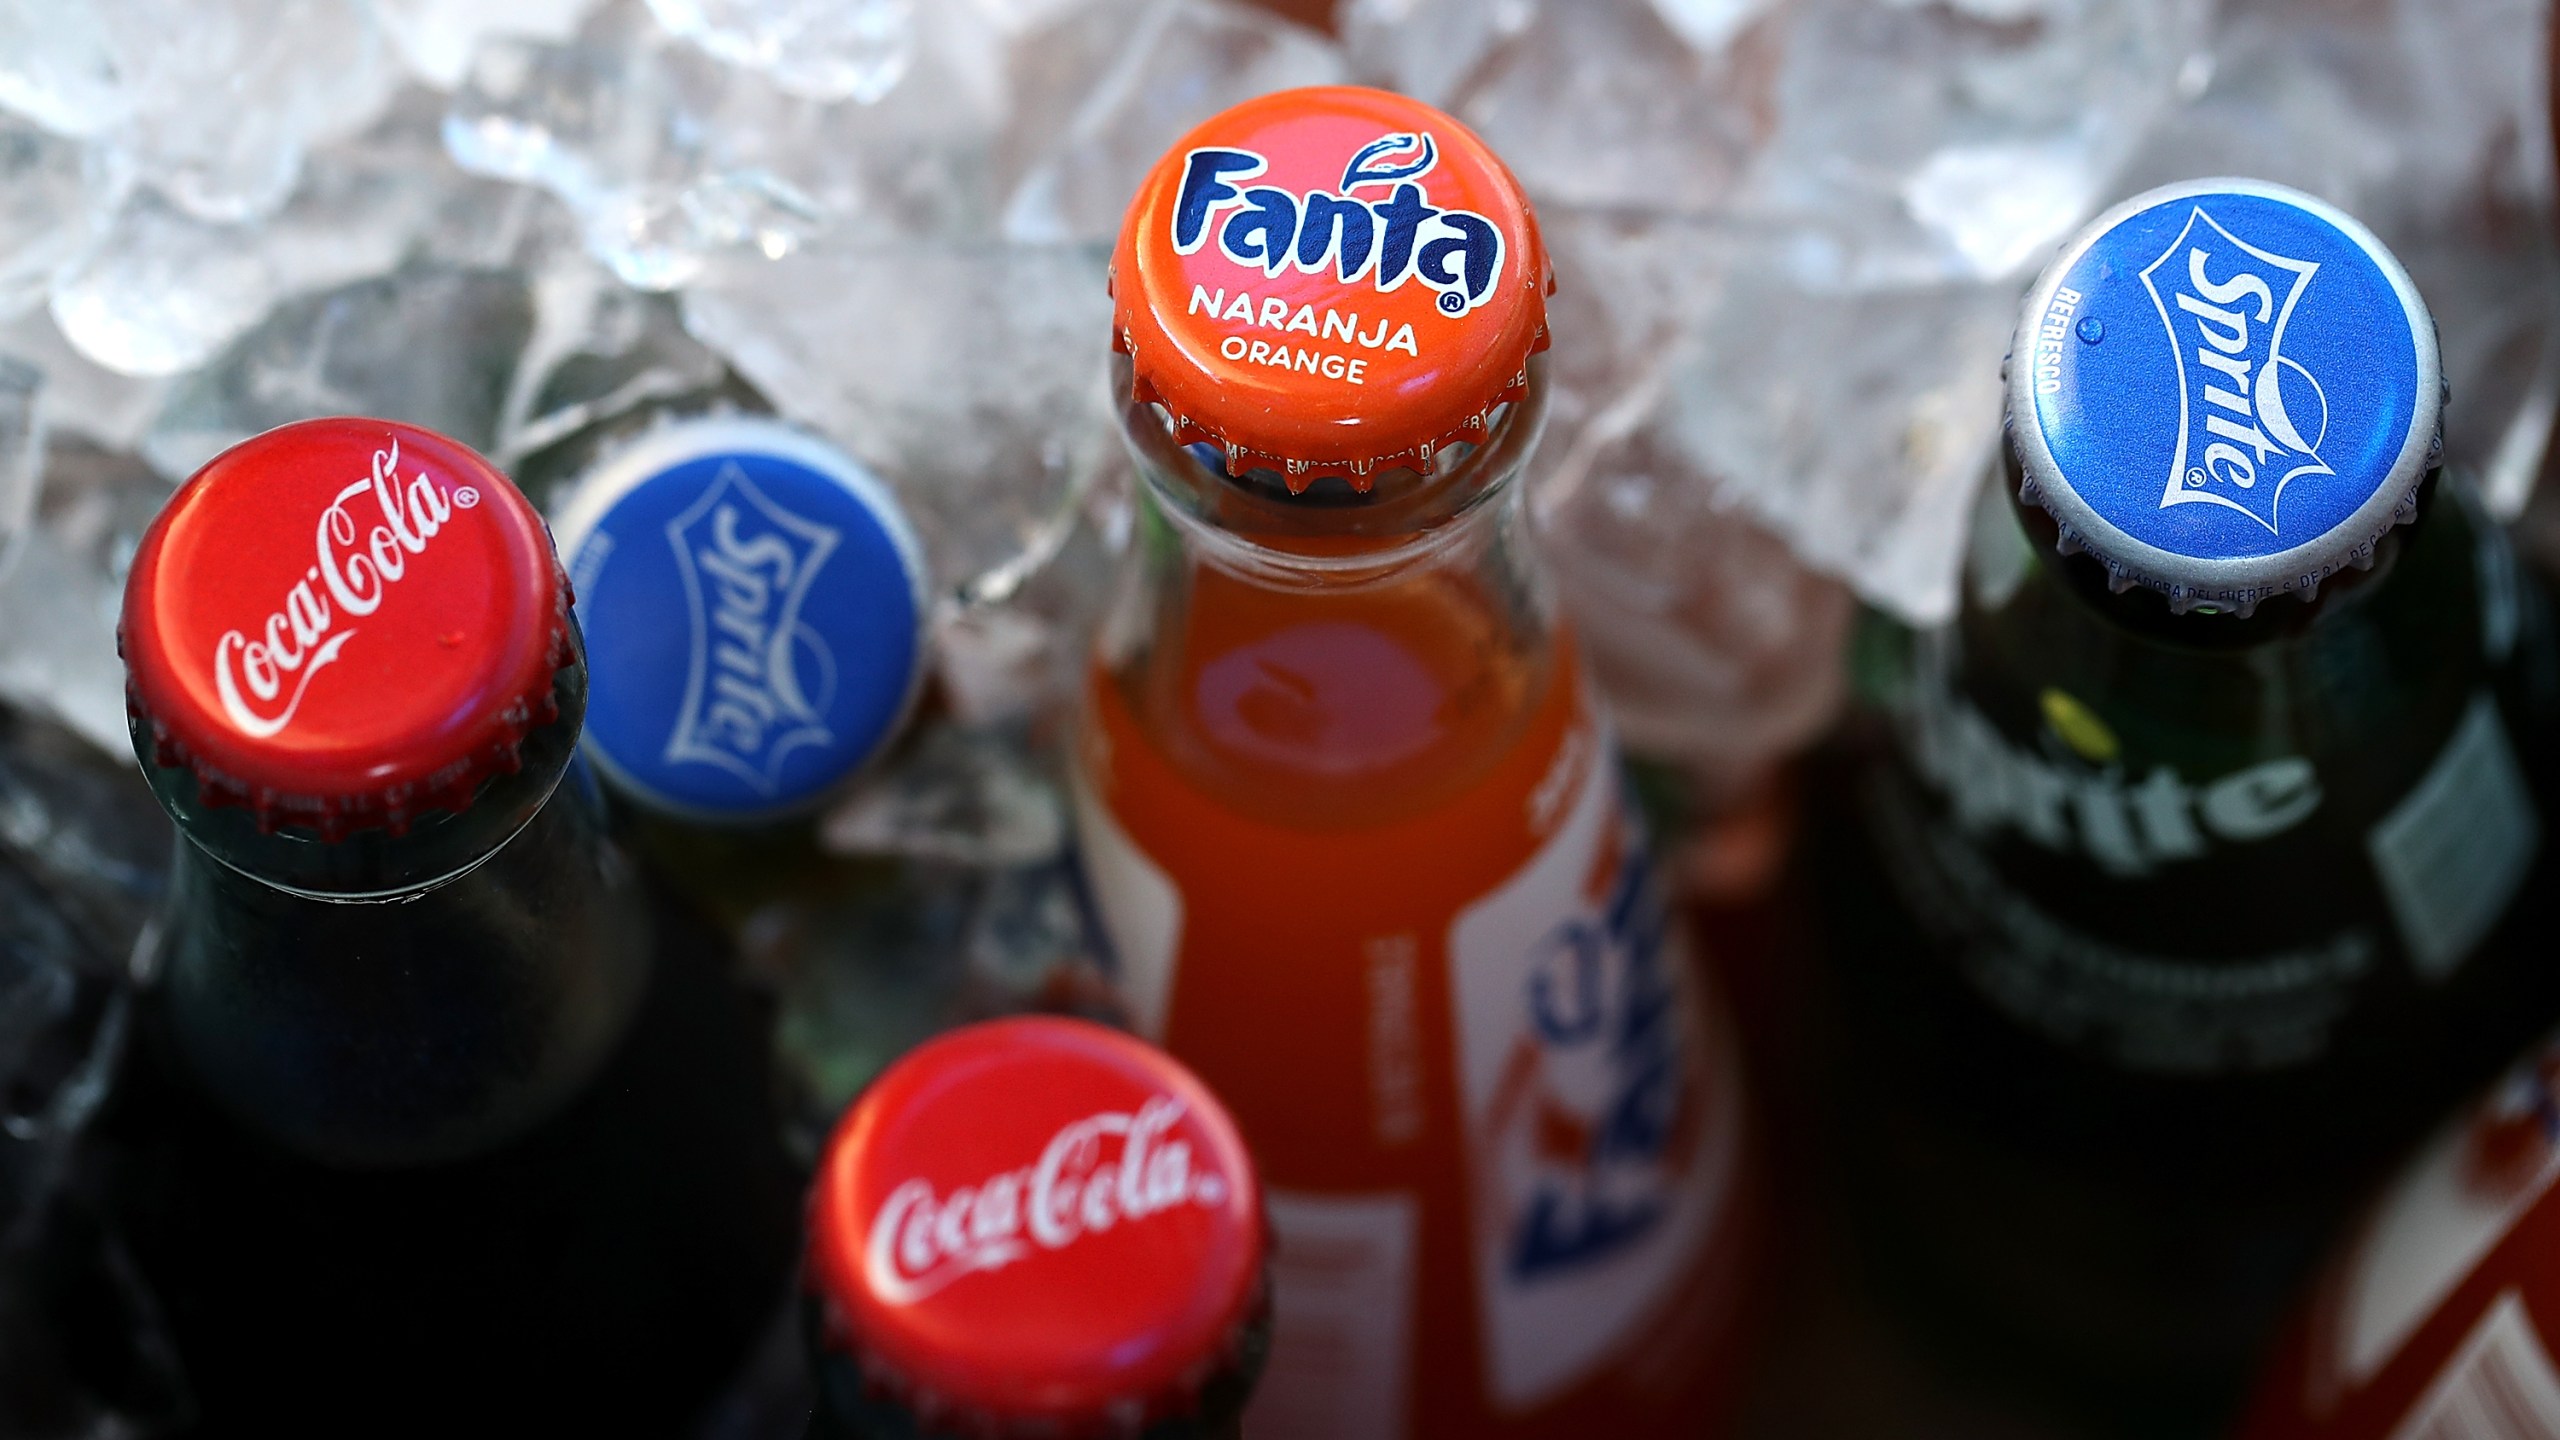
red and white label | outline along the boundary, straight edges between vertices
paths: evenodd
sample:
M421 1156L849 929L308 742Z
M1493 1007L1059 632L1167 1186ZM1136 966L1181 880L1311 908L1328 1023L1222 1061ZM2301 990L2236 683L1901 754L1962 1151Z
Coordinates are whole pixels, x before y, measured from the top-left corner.
M2560 1307L2560 1049L2556 1040L2524 1058L2487 1096L2429 1142L2383 1194L2261 1389L2246 1435L2251 1440L2560 1440L2560 1376L2545 1338Z

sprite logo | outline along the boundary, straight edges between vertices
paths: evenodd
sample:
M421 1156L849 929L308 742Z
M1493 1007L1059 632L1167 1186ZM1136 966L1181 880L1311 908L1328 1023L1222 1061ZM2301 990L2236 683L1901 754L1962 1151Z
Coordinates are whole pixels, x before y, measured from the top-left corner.
M792 751L833 740L822 715L834 689L835 661L823 638L800 618L807 592L840 542L841 531L787 510L758 489L734 461L727 461L701 497L665 526L685 595L691 631L686 692L664 752L666 762L712 764L737 775L764 795L776 794L782 763Z
M2157 762L2137 770L2122 757L2120 741L2089 706L2060 690L2048 688L2040 697L2044 744L2035 749L2015 742L1948 686L1942 651L1920 657L1911 706L1904 716L1906 752L1922 777L1947 800L1956 827L1978 837L2009 831L2046 850L2085 856L2111 875L2145 876L2164 864L2204 858L2219 844L2251 844L2285 833L2311 817L2324 797L2313 762L2301 756L2277 756L2202 780Z
M2215 504L2247 516L2273 534L2280 533L2280 504L2285 488L2299 477L2334 474L2318 454L2329 420L2326 394L2316 377L2283 353L2287 329L2320 265L2283 256L2241 240L2198 205L2174 242L2139 273L2169 336L2179 375L2180 422L2160 509L2187 504Z

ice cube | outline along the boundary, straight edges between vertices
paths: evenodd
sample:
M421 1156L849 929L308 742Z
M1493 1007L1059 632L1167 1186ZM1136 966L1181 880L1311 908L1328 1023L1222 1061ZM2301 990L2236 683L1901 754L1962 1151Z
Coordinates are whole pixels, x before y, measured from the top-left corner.
M456 162L473 173L544 186L577 214L588 248L628 283L647 289L673 289L696 278L710 254L738 245L776 256L795 248L824 222L818 201L760 163L757 148L767 133L795 133L809 122L788 112L795 103L673 42L656 29L609 14L571 43L555 44L504 37L483 43L444 123L445 144Z
M558 42L569 38L598 0L371 0L374 13L412 71L431 84L448 91L460 83L467 72L474 49L485 36L508 35Z
M1011 571L984 577L935 611L932 632L932 656L942 696L954 717L966 725L1059 723L1079 698L1090 661L1092 636L1118 581L1131 534L1130 475L1124 463L1105 468L1054 552L1026 553Z
M0 635L0 700L61 722L107 755L130 754L125 722L124 674L114 636L125 576L141 534L171 495L170 486L138 458L56 435L46 447L46 468L33 523L15 561L0 578L0 611L11 623Z
M119 972L163 892L172 855L173 826L140 775L129 744L104 752L78 734L31 712L0 707L0 853L44 888L52 905Z
M1672 435L1667 409L1673 379L1693 360L1690 331L1715 302L1726 241L1703 228L1560 209L1544 216L1560 279L1552 305L1548 434L1533 462L1529 498L1537 539L1630 749L1678 765L1713 800L1738 794L1769 764L1803 743L1828 719L1841 692L1838 642L1852 605L1838 582L1809 573L1781 539L1721 495L1720 477L1700 470Z
M170 375L192 367L256 321L274 297L275 277L247 227L217 224L190 214L148 189L133 196L121 210L105 240L58 282L51 295L51 313L65 336L86 355L109 368L135 375Z
M132 376L103 367L73 348L46 311L38 310L0 328L0 356L14 357L39 369L45 377L39 396L40 420L49 434L74 433L113 450L134 448L155 414L170 383L166 378Z
M2015 282L2090 213L2151 125L2177 98L2179 76L2205 41L2206 0L2128 6L2093 0L1985 0L1970 6L1801 0L1777 19L1774 125L1734 198L1737 213L1796 234L1795 268L1804 285L1839 288L1923 286L1966 280Z
M314 143L364 127L388 97L397 74L363 0L93 0L69 7L32 1L0 6L0 103L57 132L112 145L136 174L203 219L232 222L271 212L289 194L304 153Z
M25 541L24 531L34 507L46 445L39 401L44 382L43 371L25 361L0 354L0 573L4 573Z
M273 213L291 193L309 146L365 128L389 101L400 75L369 12L359 0L111 0L117 36L136 60L141 92L131 119L111 137L131 155L139 176L189 212L208 221L239 222Z
M1054 553L1073 525L1078 498L1119 455L1103 388L1110 318L1102 254L1094 248L930 241L826 245L775 262L740 260L721 266L683 296L686 325L730 361L784 412L830 435L889 481L917 526L938 585L962 595L1017 577L1027 558Z
M1738 262L1674 374L1665 432L1699 473L1717 477L1719 494L1785 538L1807 562L1856 586L1861 595L1919 621L1951 615L1968 502L1995 453L2000 414L1999 364L2015 319L2016 294L2007 286L1956 284L1860 293L1802 289L1779 258L1764 256Z
M821 841L831 853L848 856L884 856L986 867L1033 864L1056 858L1064 844L1066 827L1061 796L1019 734L1003 729L967 728L931 723L829 811L820 825Z
M652 11L669 32L692 41L723 61L763 73L787 93L822 101L850 99L866 104L877 102L897 84L910 66L916 41L913 0L647 0Z
M100 135L125 121L133 111L137 98L132 82L130 61L114 32L115 13L102 5L62 5L51 0L7 0L0 4L0 107L14 111L59 134L84 137Z
M137 376L167 376L193 368L256 323L281 298L387 272L416 249L448 242L454 227L486 232L492 224L488 186L440 161L436 145L421 145L416 109L396 105L376 128L311 153L288 205L255 222L217 223L193 215L151 187L138 188L125 202L102 242L55 285L51 311L63 334L81 353L107 368Z
M1325 38L1254 6L1205 0L1110 0L1076 7L1019 39L1014 50L1014 103L1005 145L1020 178L1010 191L1004 220L1008 237L1025 242L1111 242L1141 178L1183 133L1222 109L1268 90L1341 82L1349 77L1341 52Z
M2169 113L2147 137L2117 188L2123 192L2198 175L2243 174L2301 187L2336 204L2369 225L2409 269L2437 322L2453 402L2444 415L2451 463L2477 469L2495 509L2512 516L2532 489L2560 393L2560 330L2553 309L2560 280L2553 258L2547 7L2518 0L2390 0L2340 8L2303 0L2228 0L2213 31L2212 63L2192 77L2193 102Z
M1540 545L1629 750L1676 764L1714 796L1739 795L1774 763L1810 742L1832 717L1844 691L1840 648L1854 606L1846 586L1807 570L1783 541L1739 509L1715 504L1713 481L1690 470L1679 449L1651 429L1597 448L1570 493L1540 507Z
M285 303L256 328L176 386L142 447L145 457L174 483L229 446L279 424L328 415L367 415L419 424L484 452L495 450L502 407L535 318L530 286L521 274L420 265Z
M122 178L111 151L54 134L13 115L0 114L0 320L40 305L53 281L96 244L121 194Z
M1361 78L1444 107L1451 105L1489 57L1528 27L1539 11L1538 0L1345 0L1337 15L1350 65Z
M516 377L493 453L512 472L524 458L647 403L704 395L722 384L728 373L722 358L685 332L673 298L629 289L581 255L548 266L534 279L537 322Z
M1695 49L1710 53L1722 51L1755 21L1785 0L1653 0L1654 7L1664 23Z
M1768 64L1757 46L1703 53L1680 38L1648 0L1577 0L1545 6L1523 33L1501 45L1452 96L1456 111L1501 155L1538 202L1620 206L1649 211L1695 211L1717 202L1734 183L1765 123Z

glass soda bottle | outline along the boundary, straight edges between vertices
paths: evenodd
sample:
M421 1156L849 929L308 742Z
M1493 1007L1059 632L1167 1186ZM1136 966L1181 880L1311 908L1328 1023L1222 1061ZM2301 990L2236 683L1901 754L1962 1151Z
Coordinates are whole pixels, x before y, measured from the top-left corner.
M2170 1409L2216 1405L2358 1185L2554 1012L2560 978L2531 945L2544 860L2554 667L2545 611L2466 483L2442 472L2438 421L2445 397L2433 322L2405 271L2365 227L2307 194L2219 178L2164 187L2110 209L2065 247L2027 296L2007 369L2006 485L1986 487L1952 623L1915 633L1878 625L1861 655L1867 749L1812 866L1852 1045L1844 1103L1857 1191L1895 1268L1956 1313L2056 1375Z
M1462 124L1411 99L1347 86L1273 93L1209 119L1172 148L1141 185L1116 246L1113 383L1141 481L1136 557L1097 643L1074 763L1080 852L1137 1026L1194 1068L1231 1107L1262 1164L1276 1237L1274 1360L1247 1427L1265 1438L1697 1433L1725 1391L1750 1210L1744 1101L1723 1013L1669 924L1603 713L1526 544L1518 480L1543 419L1547 260L1517 181Z
M919 1435L1145 1436L1152 1440L1231 1440L1269 1345L1268 1233L1252 1159L1232 1119L1199 1079L1159 1050L1091 1021L1020 1016L976 1023L927 1042L886 1069L845 1114L826 1150L811 1201L807 1284L819 1393L810 1435L828 1440L908 1440Z
M2426 1143L2368 1209L2279 1346L2241 1431L2244 1440L2539 1440L2560 1435L2560 1367L2550 1341L2560 1326L2560 1094L2560 1038L2547 1038Z
M796 1185L768 1102L769 1057L715 935L648 888L602 832L598 793L576 754L587 684L582 644L545 527L514 485L463 446L411 425L344 417L289 425L235 445L181 487L135 553L121 629L138 758L181 833L166 908L140 950L146 1029L108 1125L119 1207L145 1277L162 1297L207 1433L456 1433L493 1424L663 1429L722 1383L783 1291L795 1241Z
M577 450L533 457L554 496L550 509L588 647L591 698L585 745L607 785L635 809L647 847L733 921L764 899L827 884L810 816L897 735L924 687L929 587L920 544L888 486L837 447L776 417L726 405L714 408L670 406L636 410Z

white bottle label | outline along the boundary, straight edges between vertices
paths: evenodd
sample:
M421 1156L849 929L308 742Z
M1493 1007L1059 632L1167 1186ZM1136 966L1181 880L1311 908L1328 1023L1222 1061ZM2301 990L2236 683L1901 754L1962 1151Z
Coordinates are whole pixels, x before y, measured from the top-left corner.
M2444 980L2492 928L2527 875L2540 841L2538 821L2493 699L2479 693L2425 776L2368 834L2368 849L2414 969L2427 981Z
M1608 746L1564 747L1558 778L1581 781L1551 838L1526 866L1455 920L1449 946L1459 1078L1473 1180L1472 1246L1481 1310L1479 1329L1491 1399L1508 1410L1533 1406L1584 1377L1615 1353L1682 1282L1723 1208L1741 1151L1744 1121L1730 1046L1712 1032L1684 950L1673 941L1658 884L1621 797ZM1560 768L1579 750L1580 777Z
M1132 840L1078 772L1072 790L1081 860L1093 903L1112 948L1116 981L1136 1031L1159 1044L1164 1037L1184 916L1183 896L1172 878Z
M2338 1294L2334 1371L2350 1387L2368 1382L2560 1176L2560 1098L2549 1077L2560 1073L2560 1040L2556 1038L2511 1070L2484 1105L2467 1111L2435 1136L2383 1194L2354 1250Z
M1412 1329L1420 1208L1411 1195L1323 1196L1272 1189L1264 1201L1276 1238L1271 1260L1274 1311L1269 1362L1243 1420L1246 1440L1394 1440L1402 1433Z
M2392 1440L2560 1440L2560 1377L2519 1293L2512 1288L2502 1292L2419 1403L2392 1434Z

